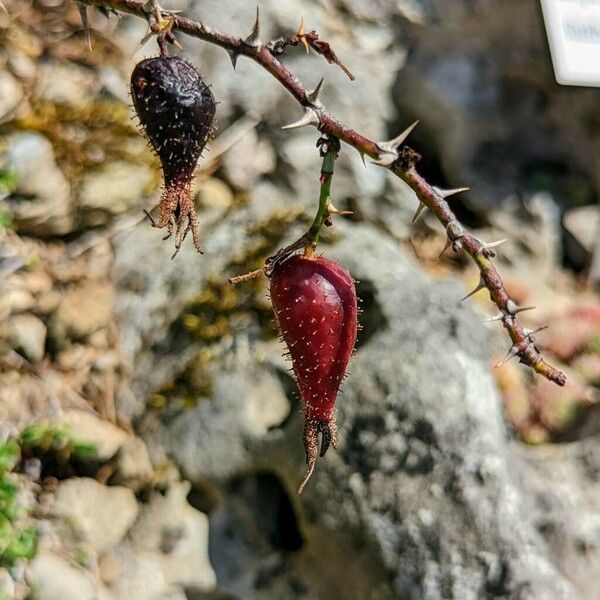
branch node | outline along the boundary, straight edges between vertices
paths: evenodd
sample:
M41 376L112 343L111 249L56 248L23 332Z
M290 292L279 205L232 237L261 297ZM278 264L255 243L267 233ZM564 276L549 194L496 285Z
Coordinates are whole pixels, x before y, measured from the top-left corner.
M398 165L401 170L407 172L414 168L421 159L421 155L416 151L408 146L404 146L400 154L398 161Z
M483 243L483 244L480 250L481 254L486 258L492 258L496 256L496 253L494 249L498 247L509 240L505 238L495 242L489 243Z
M408 127L392 140L377 142L376 146L380 150L380 154L377 159L371 162L376 165L388 167L400 158L399 149L410 134L418 124L420 122L417 120Z
M454 221L450 221L446 227L446 232L448 239L454 242L466 234L463 227L457 220L452 220Z

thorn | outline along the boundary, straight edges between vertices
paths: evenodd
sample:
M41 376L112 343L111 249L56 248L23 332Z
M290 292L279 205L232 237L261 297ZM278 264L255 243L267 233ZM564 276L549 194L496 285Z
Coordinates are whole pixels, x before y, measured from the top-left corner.
M92 50L92 45L88 18L87 7L88 6L80 2L77 2L79 12L82 22L84 32L90 53ZM0 1L0 5L6 12L6 9Z
M258 4L256 10L256 19L253 27L248 37L244 40L247 45L254 46L258 46L260 43L259 37L260 33L260 12Z
M283 126L282 129L285 130L299 128L306 126L313 125L318 126L320 122L318 116L314 110L310 107L306 107L302 118L296 122Z
M520 307L516 305L516 304L513 300L509 299L507 303L507 311L513 316L521 312L527 311L529 310L533 310L537 307L533 306Z
M238 53L232 50L227 50L227 52L229 56L234 70L236 69L237 62L239 55Z
M309 46L306 37L305 31L304 20L302 16L300 25L297 33L296 36L300 41L304 47L307 54L309 53Z
M529 337L533 336L533 335L549 328L549 325L545 325L533 330L528 329L523 327L523 331L526 336Z
M446 190L433 186L434 191L441 197L444 199L457 194L465 192L471 189L468 187L464 187Z
M479 282L475 288L469 293L461 299L461 302L464 301L472 296L481 290L486 288L486 286L482 278L480 278Z
M493 249L500 246L501 245L508 241L508 238L504 238L495 242L489 243L485 243L484 246L488 249Z
M354 215L353 211L347 210L340 210L331 202L328 203L327 209L329 213L329 214L333 214L341 216L345 216Z
M496 256L495 248L505 243L509 239L505 238L505 239L490 243L482 242L482 246L479 252L486 258L492 258Z
M420 201L419 202L419 203L415 213L413 217L412 222L413 224L417 220L422 213L427 207L425 204Z
M183 50L183 48L182 46L174 36L173 36L171 40L172 45L174 45L177 49L182 50Z
M505 358L494 366L497 368L502 365L514 358L519 353L518 349L514 344L509 350Z
M324 82L324 78L321 78L321 79L315 88L315 89L309 92L307 91L305 95L308 102L312 104L316 104L318 101L318 97L322 88L322 86Z
M8 15L8 11L2 2L0 0L0 8L3 9Z
M502 313L500 312L495 316L484 320L484 322L488 322L489 323L503 320L506 316L509 316Z
M377 146L384 154L389 153L393 153L397 158L398 153L398 149L403 143L418 124L420 122L417 120L408 127L395 138L391 140L377 143Z

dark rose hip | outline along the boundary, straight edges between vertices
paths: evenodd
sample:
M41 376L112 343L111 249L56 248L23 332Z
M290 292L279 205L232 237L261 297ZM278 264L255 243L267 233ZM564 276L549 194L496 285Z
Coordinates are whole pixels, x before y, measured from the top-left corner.
M357 299L354 281L348 272L337 263L322 257L306 257L297 255L278 265L273 269L270 286L271 298L284 341L289 351L295 376L304 406L303 437L308 468L306 476L299 489L300 494L313 471L318 455L323 456L331 443L335 448L337 440L337 429L335 421L335 406L337 395L356 341L357 329ZM319 432L321 436L321 448L319 453Z
M176 254L188 232L191 231L195 247L200 251L195 210L191 191L191 187L197 162L211 134L216 105L213 95L195 68L183 59L176 57L156 57L141 61L135 67L131 77L131 92L135 109L145 134L160 159L163 171L165 187L161 198L159 218L153 226L167 229L169 237L175 229Z

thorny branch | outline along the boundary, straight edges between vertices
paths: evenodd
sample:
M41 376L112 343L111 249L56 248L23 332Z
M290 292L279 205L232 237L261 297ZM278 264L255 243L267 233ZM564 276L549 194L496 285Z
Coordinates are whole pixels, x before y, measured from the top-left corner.
M448 240L447 246L457 252L464 251L473 259L480 271L480 283L467 297L485 288L499 311L494 320L501 321L513 342L505 361L515 357L538 373L561 386L566 383L566 376L544 360L536 346L533 337L534 331L527 330L520 322L518 314L530 307L519 307L509 296L498 272L492 261L498 243L486 244L465 230L449 206L446 198L465 189L442 190L431 185L415 169L421 156L403 143L416 124L412 125L393 140L376 142L338 121L325 107L319 99L322 80L313 91L308 91L300 81L276 56L282 53L287 45L308 45L324 56L327 60L343 67L329 46L314 33L306 34L302 25L296 36L267 43L261 41L258 15L250 35L244 38L218 31L203 23L169 11L162 11L168 20L169 33L179 32L219 46L229 54L234 67L239 56L244 56L256 62L282 84L303 108L303 117L297 122L284 127L290 129L314 124L322 134L327 134L355 148L362 156L372 157L374 163L388 169L411 187L420 201L416 217L424 207L429 208L444 227ZM135 0L78 0L83 4L131 14L164 26L159 18L153 18L152 13L157 4L155 0L145 3Z

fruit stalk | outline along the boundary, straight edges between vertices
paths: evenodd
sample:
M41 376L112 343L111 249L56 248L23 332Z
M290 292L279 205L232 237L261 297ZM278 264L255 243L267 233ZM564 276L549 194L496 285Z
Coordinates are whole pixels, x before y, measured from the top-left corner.
M312 254L318 242L321 229L325 224L330 215L331 199L330 201L331 190L335 161L337 157L337 151L333 145L326 150L321 169L319 203L318 210L314 220L306 235L307 244L305 250L305 254Z

